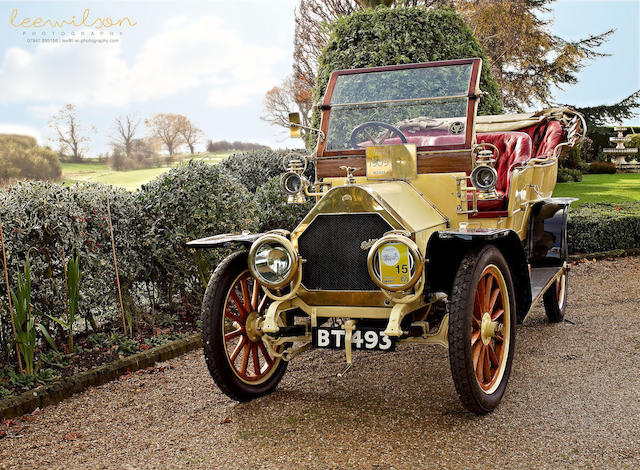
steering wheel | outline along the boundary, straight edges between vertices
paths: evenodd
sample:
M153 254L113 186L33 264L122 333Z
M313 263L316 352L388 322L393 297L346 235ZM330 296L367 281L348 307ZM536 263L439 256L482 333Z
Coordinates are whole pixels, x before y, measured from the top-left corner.
M369 128L383 128L388 130L397 135L401 140L403 144L408 142L406 137L401 130L394 126L384 122L370 121L361 124L354 128L350 137L352 148L357 149L361 148L357 141L357 137L360 132L364 130L366 135L374 145L380 145L387 137L387 133L385 133L380 137L376 138L369 130Z

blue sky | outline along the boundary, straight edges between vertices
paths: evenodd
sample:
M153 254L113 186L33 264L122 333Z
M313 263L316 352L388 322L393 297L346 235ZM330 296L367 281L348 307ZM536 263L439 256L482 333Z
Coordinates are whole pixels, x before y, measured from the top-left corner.
M46 124L52 113L68 102L76 104L87 129L94 125L90 155L106 151L115 116L131 112L144 119L160 111L185 114L204 130L207 138L260 142L275 147L300 145L280 131L261 120L263 94L291 72L295 0L249 0L108 2L74 1L29 2L0 0L0 132L18 132L36 135L43 144L51 136ZM597 60L580 72L578 84L556 93L556 102L589 105L616 102L640 88L640 0L618 1L558 0L553 7L553 32L567 39L578 39L590 33L616 28L616 34L601 50L612 55ZM86 7L90 9L90 22L97 17L130 18L136 26L108 29L115 32L119 42L106 44L79 43L69 44L47 44L27 42L32 37L60 38L59 31L75 31L79 39L79 28L16 28L9 23L12 11L17 8L16 24L26 17L58 20L80 18ZM35 29L39 35L29 36ZM59 36L50 35L54 29Z

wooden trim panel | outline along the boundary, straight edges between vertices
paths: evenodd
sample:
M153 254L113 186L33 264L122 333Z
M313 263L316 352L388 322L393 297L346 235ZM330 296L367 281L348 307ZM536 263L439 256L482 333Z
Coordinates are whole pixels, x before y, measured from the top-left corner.
M441 153L419 154L417 157L417 170L419 174L428 173L440 173L461 172L470 173L472 165L471 153L468 150L459 152ZM344 177L346 174L344 170L339 167L346 166L360 168L354 172L354 176L366 176L366 160L364 156L351 155L350 156L327 158L318 158L316 165L317 178L338 177Z

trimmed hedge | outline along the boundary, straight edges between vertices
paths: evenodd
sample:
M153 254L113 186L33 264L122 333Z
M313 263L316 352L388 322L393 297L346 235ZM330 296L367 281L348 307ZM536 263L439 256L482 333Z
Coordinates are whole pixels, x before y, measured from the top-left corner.
M292 231L312 208L315 202L314 198L309 198L305 204L287 204L287 196L281 189L279 176L275 176L262 186L256 191L255 200L259 210L258 214L260 227L258 228L262 232L277 229L283 229Z
M60 339L63 334L41 313L59 317L65 312L63 258L78 254L83 277L80 286L79 316L76 331L85 323L94 325L118 320L120 316L107 215L107 199L110 203L120 279L125 308L137 321L146 313L153 314L158 303L176 302L179 292L183 301L199 300L210 272L222 256L220 250L193 250L186 247L186 241L219 233L256 230L258 226L254 199L244 186L214 165L192 161L174 168L134 193L108 185L84 184L68 186L39 182L22 182L0 190L0 217L2 221L10 286L15 287L17 274L23 267L28 252L32 270L32 304L42 322ZM7 307L5 282L0 282L0 364L9 357L12 341L11 324Z
M620 249L627 249L640 248L640 202L633 202L620 204L602 203L586 204L570 209L568 225L568 244L570 253L592 253Z
M252 196L245 187L218 166L192 160L172 169L141 188L137 195L145 220L148 224L145 235L146 270L151 279L166 295L165 299L171 301L174 293L201 295L211 272L221 258L220 250L194 250L186 246L187 241L215 234L239 232L246 230L255 231L258 226L255 203ZM194 269L194 256L198 270Z
M492 78L486 57L480 45L461 17L449 8L433 9L422 7L389 8L379 7L374 9L367 9L339 19L331 25L332 31L328 42L319 59L317 84L313 94L313 102L319 102L324 95L330 74L335 70L412 63L475 57L483 57L483 64L480 80L480 89L489 94L481 98L478 110L479 114L501 114L502 106L498 85ZM314 108L311 126L319 127L320 113ZM309 147L314 146L317 135L311 132L306 142Z
M143 234L138 210L135 204L135 195L123 189L101 184L88 184L69 186L38 182L21 182L0 191L0 217L2 221L10 284L14 288L16 274L23 268L27 252L30 258L33 278L32 293L34 308L37 312L58 316L65 310L64 296L63 249L67 258L75 254L79 255L83 275L80 293L80 316L90 321L99 316L107 316L117 311L117 302L106 206L108 199L110 203L118 257L121 283L125 289L133 283L143 268L142 260L144 255L140 242ZM6 309L0 312L2 335L6 333L9 323L5 322ZM0 285L0 297L6 300L6 289L3 281Z
M287 150L281 150L262 149L236 153L232 154L217 165L219 168L240 181L251 193L255 193L259 187L275 176L279 176L285 171L283 167L283 158L287 155L296 152L306 155L306 150L295 151ZM309 162L305 174L312 182L314 178L314 168L313 163Z
M582 181L582 175L581 171L577 169L563 168L559 168L557 174L557 182L578 182Z
M616 174L616 167L614 163L610 162L600 162L596 161L591 163L588 170L590 174Z

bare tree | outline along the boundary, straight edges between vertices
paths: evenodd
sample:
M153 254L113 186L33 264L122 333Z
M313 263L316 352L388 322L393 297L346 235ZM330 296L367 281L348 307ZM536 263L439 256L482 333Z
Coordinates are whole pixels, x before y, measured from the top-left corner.
M264 115L260 118L274 125L288 127L289 125L289 118L288 114L291 112L300 112L301 116L302 125L308 126L311 118L312 102L312 87L303 77L297 78L293 75L286 78L281 85L273 88L266 93L264 103Z
M187 117L182 115L178 115L179 119L179 131L180 135L186 144L189 148L191 154L194 155L194 150L195 144L199 141L201 136L203 135L203 131L194 125Z
M71 104L67 104L50 119L49 123L49 127L55 131L56 135L55 140L58 142L61 154L70 154L73 161L77 162L82 160L83 154L87 151L90 138L83 134L83 127L78 117L76 108Z
M145 124L150 130L152 135L158 137L167 148L170 157L173 157L176 151L184 142L181 132L181 115L166 113L160 113L146 120L145 119Z
M140 122L141 121L131 114L127 114L126 116L118 116L115 120L115 132L113 144L121 146L124 150L125 155L127 158L131 157L135 135Z

